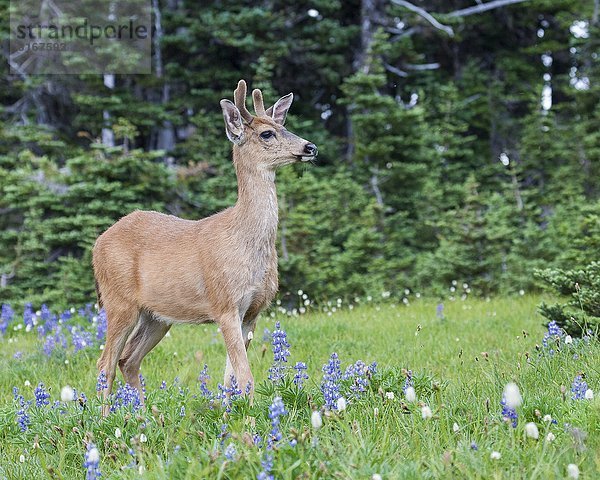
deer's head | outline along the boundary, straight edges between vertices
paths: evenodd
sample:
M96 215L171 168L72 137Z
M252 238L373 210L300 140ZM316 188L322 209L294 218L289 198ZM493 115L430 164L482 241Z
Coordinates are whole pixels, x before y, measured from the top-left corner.
M256 115L252 115L247 109L245 103L247 88L244 80L240 80L234 94L235 104L226 99L221 100L220 104L222 108L225 124L227 137L239 150L240 155L238 158L247 163L253 163L257 166L272 169L299 161L313 161L317 155L317 148L314 144L303 139L285 129L284 124L287 113L293 101L293 94L291 93L282 97L272 106L265 110L262 93L259 89L255 89L252 94Z

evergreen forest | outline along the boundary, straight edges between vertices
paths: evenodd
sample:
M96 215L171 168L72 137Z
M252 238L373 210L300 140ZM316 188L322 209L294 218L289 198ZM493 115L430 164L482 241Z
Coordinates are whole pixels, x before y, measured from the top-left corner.
M18 306L28 302L67 306L94 302L91 249L97 236L121 217L136 209L150 209L190 219L200 219L236 203L236 180L219 101L231 98L239 78L262 90L269 105L285 93L295 93L286 127L320 147L317 163L288 166L278 171L279 223L278 248L281 301L292 302L300 289L316 300L389 295L401 301L406 291L438 296L520 294L538 289L543 283L564 284L562 293L577 293L567 277L598 284L600 237L600 9L598 0L502 0L482 2L471 0L296 0L153 0L152 75L37 75L11 72L7 60L0 63L0 301ZM3 52L7 58L8 32L3 29ZM599 293L590 312L600 315ZM8 12L10 1L0 0L1 11Z

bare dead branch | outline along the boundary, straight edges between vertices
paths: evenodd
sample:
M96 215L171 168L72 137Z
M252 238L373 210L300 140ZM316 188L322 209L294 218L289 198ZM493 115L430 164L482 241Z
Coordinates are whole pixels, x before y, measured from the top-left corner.
M392 3L403 7L417 14L429 22L433 26L438 29L443 31L450 36L455 36L452 28L446 25L442 24L438 21L429 13L425 10L421 8L416 6L409 2L405 0L392 0Z
M513 4L522 3L530 0L493 0L493 1L462 9L454 11L444 15L451 17L463 17L472 15L480 13L505 6Z
M409 70L419 71L430 70L435 70L440 68L440 64L436 62L437 63L415 64L404 64L404 67Z
M399 76L404 78L408 76L407 72L404 71L387 63L384 62L383 64L386 70Z

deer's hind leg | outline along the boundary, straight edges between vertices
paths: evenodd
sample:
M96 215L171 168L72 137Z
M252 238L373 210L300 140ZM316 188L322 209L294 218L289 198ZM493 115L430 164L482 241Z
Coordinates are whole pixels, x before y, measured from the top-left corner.
M105 300L105 307L107 318L107 329L105 346L101 356L97 363L98 372L103 372L106 376L106 387L102 392L104 404L102 411L103 415L107 416L110 409L108 403L108 399L111 392L116 373L116 367L127 340L138 320L139 316L139 310L134 304L121 302L116 306Z
M142 312L135 328L127 341L119 362L119 367L125 379L126 383L138 389L141 402L145 401L139 376L140 366L143 359L162 339L171 327L171 325L156 319L148 312Z

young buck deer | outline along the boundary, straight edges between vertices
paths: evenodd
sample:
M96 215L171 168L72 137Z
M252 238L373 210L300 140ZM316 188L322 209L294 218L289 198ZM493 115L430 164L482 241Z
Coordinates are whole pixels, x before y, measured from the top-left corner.
M224 118L226 135L233 144L233 159L238 181L238 197L236 205L199 221L186 220L152 211L135 211L118 221L98 238L93 249L93 265L99 304L105 308L107 317L106 344L97 365L106 376L104 415L108 413L107 399L110 394L118 364L126 382L138 389L142 400L139 372L142 360L149 351L158 344L174 323L194 323L217 322L225 342L227 353L225 384L229 386L234 375L241 389L252 395L254 383L246 352L254 331L258 315L272 300L278 289L276 234L278 222L278 208L275 184L275 171L277 167L299 161L311 161L318 155L316 146L286 130L283 125L293 99L291 92L265 111L261 90L253 90L255 117L245 107L246 83L241 79L234 93L235 103L224 99L220 102Z

